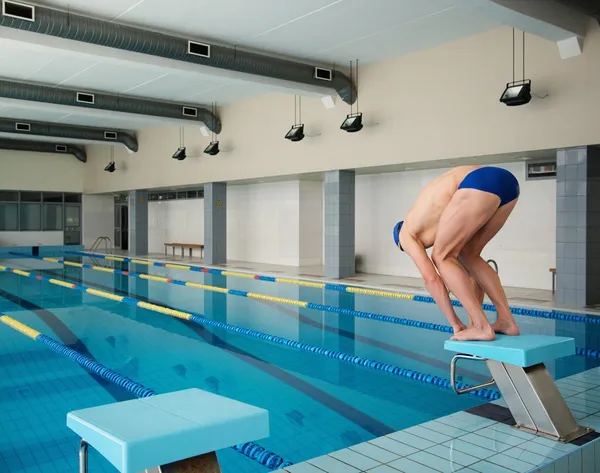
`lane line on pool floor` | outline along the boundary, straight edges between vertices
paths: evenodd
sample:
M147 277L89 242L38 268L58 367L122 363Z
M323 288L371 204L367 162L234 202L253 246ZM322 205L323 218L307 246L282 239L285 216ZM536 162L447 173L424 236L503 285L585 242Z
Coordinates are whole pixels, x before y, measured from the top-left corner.
M286 384L340 415L376 437L381 437L396 431L382 422L312 384L307 382L279 367L227 341L205 327L182 319L174 318L175 321L181 323L208 343L229 353L229 354ZM93 283L95 287L121 295L130 295L124 291L97 283ZM155 301L144 296L136 295L140 300L154 304L161 304L160 301ZM81 284L84 280L70 277L65 281ZM57 270L45 270L41 273L56 275ZM156 328L155 326L146 322L136 319L137 322ZM166 308L176 309L168 305L163 304ZM468 375L469 371L465 370L464 374ZM116 313L120 316L124 315Z
M88 286L71 283L58 279L0 265L0 271L9 272L21 276L44 281L73 290L77 290L122 303L136 306L184 320L190 321L203 326L206 325L280 345L285 346L343 362L390 374L399 377L413 380L445 389L452 389L450 380L443 378L396 366L391 364L352 355L346 353L292 340L247 328L216 321L204 317L193 313L165 307L161 305L148 303L129 297L98 290ZM499 391L485 389L470 391L467 395L492 400L500 399ZM457 385L458 389L465 389L472 386L460 381Z
M56 353L71 359L87 370L116 385L121 387L138 398L143 398L155 396L156 392L132 380L53 339L5 314L0 314L0 322L33 340L42 343ZM283 468L294 464L286 460L280 456L265 449L253 441L231 447L235 450L272 470L276 468Z
M178 264L137 258L132 258L84 252L66 251L67 254L104 259L112 261L137 264L206 273L257 280L268 282L275 282L352 293L408 300L419 302L435 304L435 300L430 296L392 291L366 288L340 283L336 284L299 279L271 276L235 271L222 270L210 267ZM600 325L600 314L583 314L552 310L545 310L514 306L509 306L512 313L518 315L561 320L584 323L596 324ZM482 305L483 310L496 312L495 305L486 303ZM462 307L462 303L451 297L452 306Z

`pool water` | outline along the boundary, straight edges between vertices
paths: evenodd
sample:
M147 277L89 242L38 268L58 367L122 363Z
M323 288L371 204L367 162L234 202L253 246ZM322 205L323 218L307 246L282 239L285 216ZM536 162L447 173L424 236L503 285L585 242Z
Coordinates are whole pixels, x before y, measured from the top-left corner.
M197 325L154 312L4 271L0 275L0 311L149 388L161 393L196 387L269 410L272 436L257 443L287 460L296 463L487 402L481 398L454 395L453 391L260 340L227 330ZM25 258L14 258L0 264L195 313L211 319L445 378L452 354L443 350L443 342L449 334L246 298ZM129 392L89 373L80 366L6 326L0 324L0 471L36 473L77 471L78 438L65 426L68 411L134 398ZM436 305L218 275L116 262L116 268L245 291L438 323L446 323ZM575 337L577 347L600 348L600 326L519 316L522 333L540 333ZM217 452L224 472L266 472L267 468L230 448ZM557 379L599 365L597 359L575 356L549 363L548 369ZM478 383L489 376L484 366L464 364L460 369L465 383ZM90 458L90 472L117 472L110 464L92 451ZM66 260L110 266L114 263L66 255ZM465 319L462 309L456 311Z

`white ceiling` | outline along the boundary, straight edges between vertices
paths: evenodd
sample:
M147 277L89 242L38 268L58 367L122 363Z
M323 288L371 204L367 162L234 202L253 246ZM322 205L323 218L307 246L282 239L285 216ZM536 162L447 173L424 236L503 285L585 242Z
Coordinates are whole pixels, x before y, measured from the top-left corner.
M98 3L87 0L40 0L37 4L70 11L195 39L222 43L273 54L284 55L315 63L347 65L350 60L360 58L361 65L390 58L488 30L498 25L455 5L455 0L172 0L104 0ZM196 104L229 103L265 93L273 89L270 85L205 75L199 72L177 70L132 62L110 60L105 57L44 46L43 40L33 44L7 38L7 29L0 28L0 78L30 81L50 85ZM137 130L159 120L130 115L98 113L94 110L61 108L57 106L0 100L0 116L5 117Z

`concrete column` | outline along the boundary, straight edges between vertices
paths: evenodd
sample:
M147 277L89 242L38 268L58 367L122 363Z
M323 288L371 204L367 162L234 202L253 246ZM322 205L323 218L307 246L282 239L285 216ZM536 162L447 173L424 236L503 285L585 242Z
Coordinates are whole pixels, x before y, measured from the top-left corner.
M557 150L557 183L556 256L556 302L577 308L600 304L600 148L591 146Z
M325 276L331 278L341 278L350 277L355 274L355 171L328 171L325 175L325 186L324 190L325 208Z
M145 190L137 190L129 192L128 205L129 229L128 228L129 251L130 255L142 256L148 254L148 192Z
M226 204L227 188L225 183L209 183L204 186L204 217L205 221L204 230L205 234L204 239L204 263L209 265L222 264L226 263L227 257L227 223Z

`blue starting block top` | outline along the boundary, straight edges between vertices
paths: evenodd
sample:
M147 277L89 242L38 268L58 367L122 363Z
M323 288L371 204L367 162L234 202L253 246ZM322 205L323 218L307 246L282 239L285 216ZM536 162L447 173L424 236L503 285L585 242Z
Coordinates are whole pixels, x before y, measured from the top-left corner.
M250 441L258 440L269 436L269 416L268 411L198 389L189 389L176 392L70 412L67 416L67 425L102 455L122 473L136 473L151 468L222 449Z
M546 361L569 356L575 354L575 342L573 338L542 335L525 335L515 336L497 335L496 340L492 341L462 341L446 340L444 347L447 350L462 354L472 355L500 362L511 364L522 367L528 367Z

